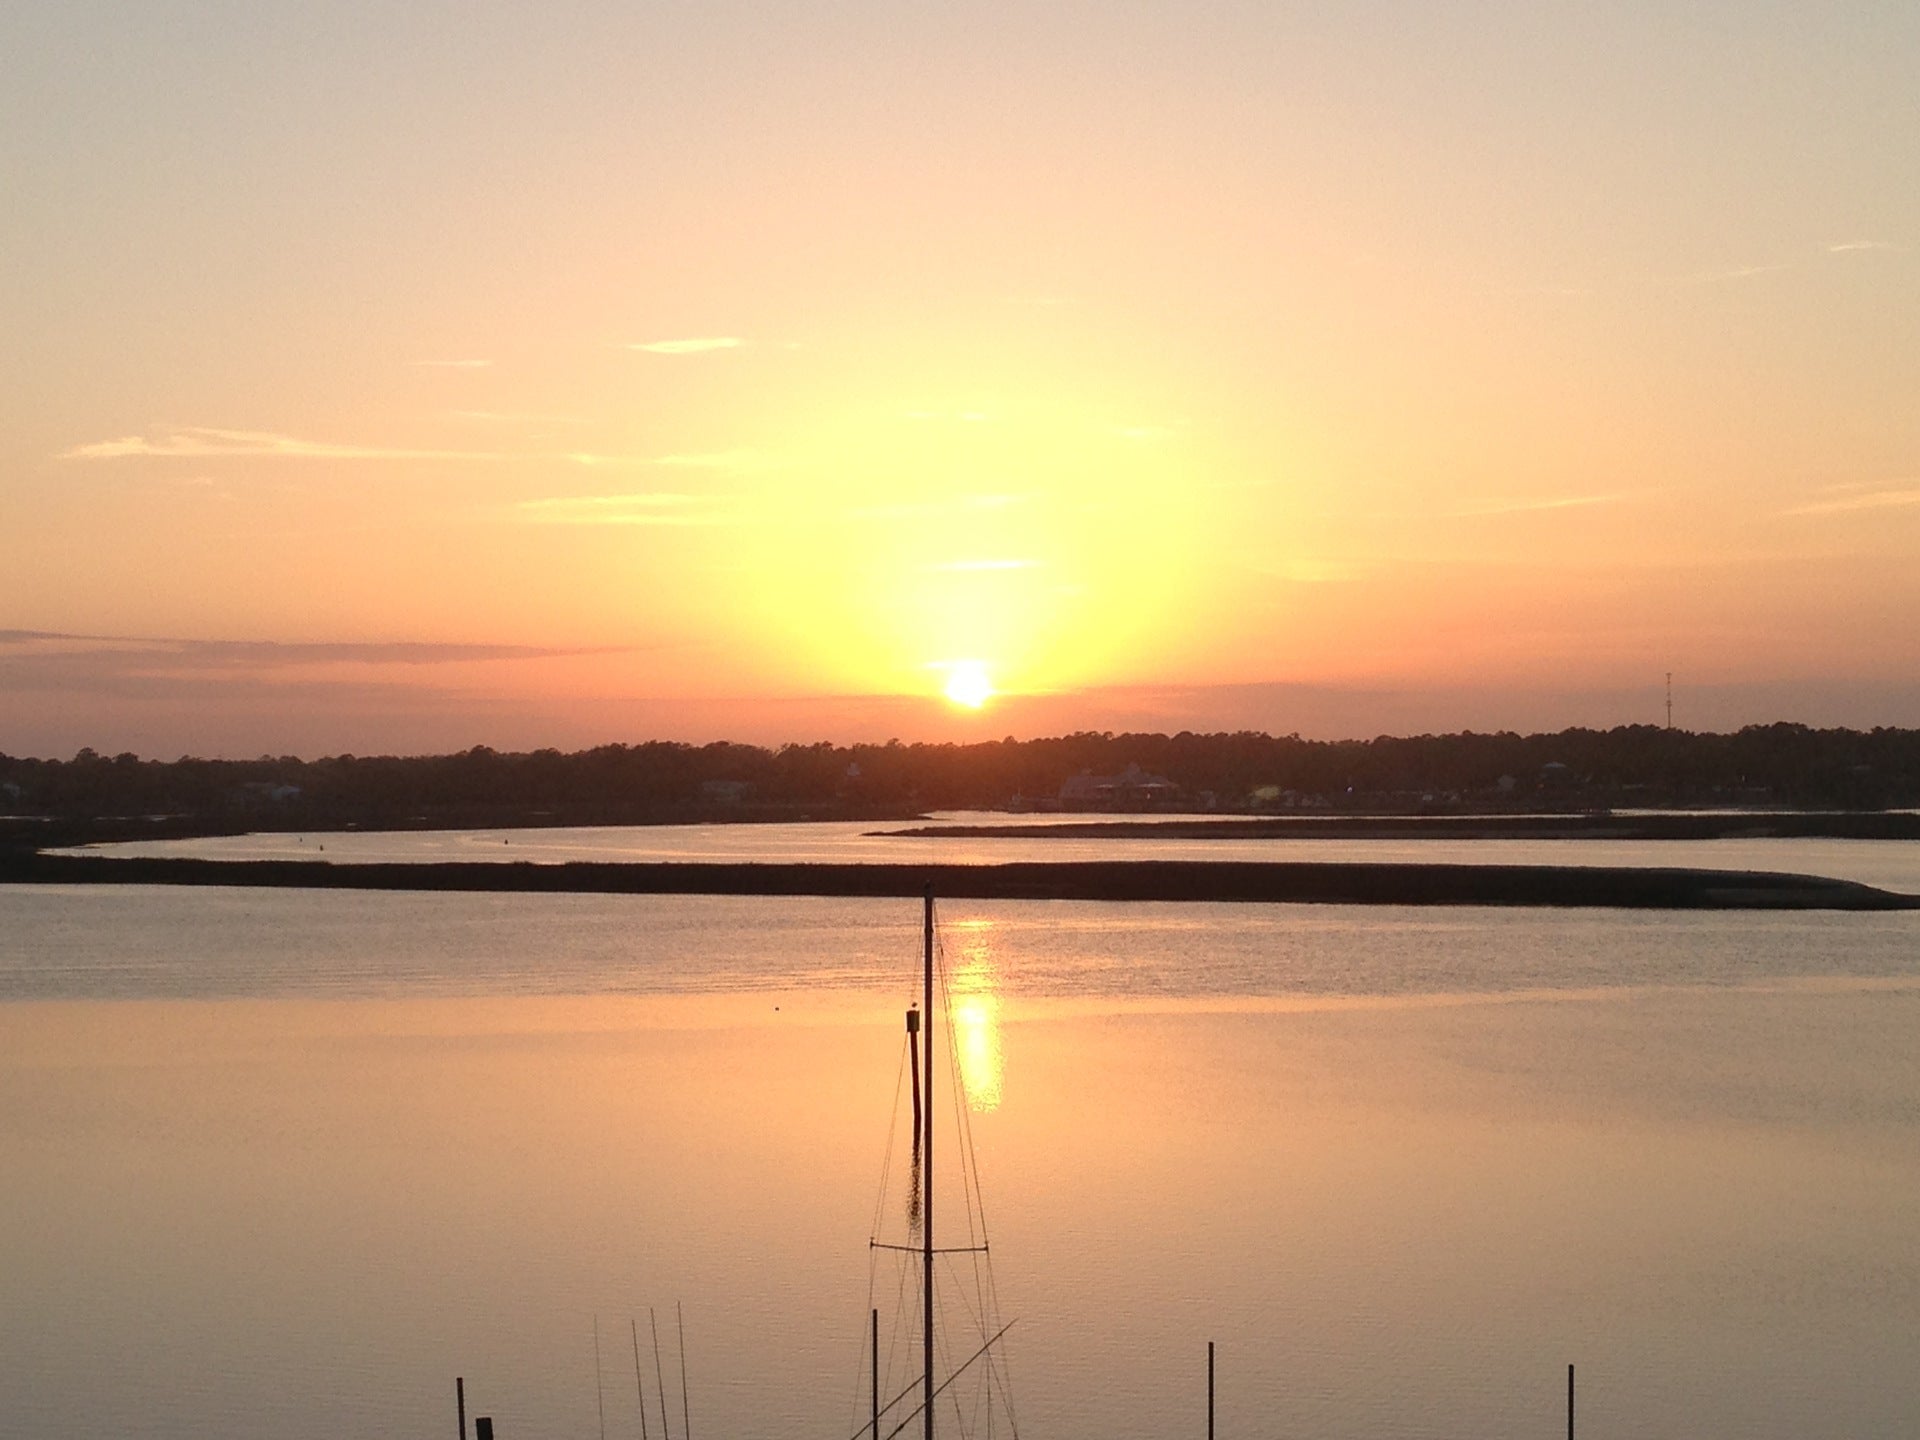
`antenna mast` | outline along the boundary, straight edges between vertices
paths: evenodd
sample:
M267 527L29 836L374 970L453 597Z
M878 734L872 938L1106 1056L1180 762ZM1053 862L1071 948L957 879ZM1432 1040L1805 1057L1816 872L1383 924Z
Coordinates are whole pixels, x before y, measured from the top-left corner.
M1673 727L1673 700L1672 685L1673 677L1672 672L1666 672L1666 695L1665 699L1666 717L1666 728L1670 731Z

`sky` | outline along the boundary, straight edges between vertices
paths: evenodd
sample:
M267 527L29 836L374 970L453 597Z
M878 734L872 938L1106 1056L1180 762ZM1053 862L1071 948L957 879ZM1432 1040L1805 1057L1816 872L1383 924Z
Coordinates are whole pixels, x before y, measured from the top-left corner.
M118 3L71 1L0 9L0 752L249 755L580 746L611 741L966 739L1097 729L1251 729L1322 736L1661 722L1670 671L1678 725L1920 723L1920 8L1907 3L991 3Z

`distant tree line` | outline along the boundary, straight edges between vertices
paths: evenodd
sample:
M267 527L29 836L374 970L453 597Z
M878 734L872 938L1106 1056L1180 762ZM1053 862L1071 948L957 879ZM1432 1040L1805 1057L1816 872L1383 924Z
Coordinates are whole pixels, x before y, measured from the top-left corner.
M1781 722L1718 735L1639 726L1528 735L1466 733L1331 742L1254 733L1092 734L971 744L751 745L650 742L562 752L503 753L482 747L446 756L147 760L82 751L68 761L0 756L0 814L86 821L99 817L172 817L202 826L285 829L366 826L578 824L713 819L892 817L939 809L1051 807L1070 776L1114 774L1133 765L1176 786L1167 808L1421 813L1733 805L1813 809L1873 809L1920 806L1920 730L1816 730Z

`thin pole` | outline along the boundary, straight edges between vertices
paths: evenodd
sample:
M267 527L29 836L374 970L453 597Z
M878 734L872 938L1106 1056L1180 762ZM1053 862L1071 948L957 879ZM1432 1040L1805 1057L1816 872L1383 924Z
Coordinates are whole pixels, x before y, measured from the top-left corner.
M880 1401L879 1394L879 1313L876 1307L871 1313L871 1425L870 1440L879 1440Z
M676 1319L678 1334L678 1344L682 1386L683 1416L683 1440L690 1440L690 1416L687 1383L686 1358L684 1335L684 1319L680 1302L676 1300Z
M662 1423L662 1430L665 1440L672 1440L667 1418L665 1389L660 1357L657 1328L657 1320L654 1309L650 1305L649 1312L656 1374L658 1398Z
M630 1316L630 1328L632 1337L633 1357L635 1368L637 1402L639 1410L642 1440L649 1440L646 1418L640 1356L637 1338L637 1319Z
M456 1377L456 1397L459 1431L459 1440L466 1440L467 1432L463 1377Z
M933 1144L934 1012L934 904L932 883L928 882L925 890L923 920L924 975L923 979L924 1073L923 1088L926 1106L922 1180L923 1274L923 1399L925 1440L934 1440L935 1359L935 1255L933 1201Z
M598 1411L600 1440L605 1440L605 1422L604 1391L602 1370L600 1338L597 1315L593 1319L593 1332L597 1405Z
M1215 1428L1215 1342L1209 1340L1207 1348L1207 1432L1208 1440L1214 1440Z
M1567 1377L1567 1430L1568 1440L1574 1440L1575 1418L1575 1366L1569 1362Z

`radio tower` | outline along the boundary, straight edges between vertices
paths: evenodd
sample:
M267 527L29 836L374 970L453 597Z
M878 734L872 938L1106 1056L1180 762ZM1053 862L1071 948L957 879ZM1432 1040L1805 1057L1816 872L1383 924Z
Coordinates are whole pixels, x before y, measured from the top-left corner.
M1665 677L1666 683L1666 695L1665 699L1666 717L1666 728L1670 731L1673 727L1673 706L1672 683L1673 677L1672 672L1667 672Z

